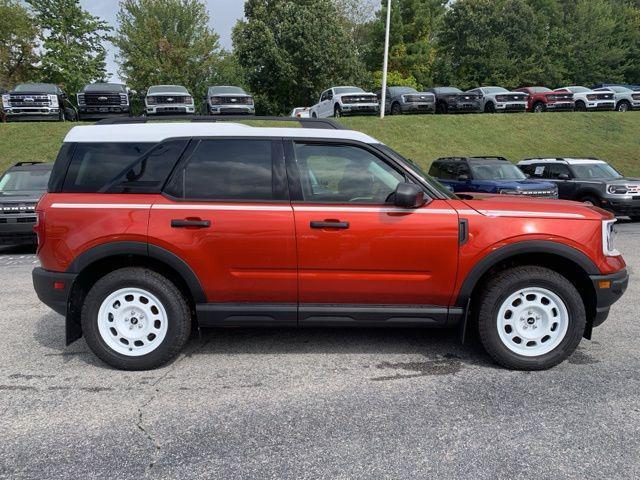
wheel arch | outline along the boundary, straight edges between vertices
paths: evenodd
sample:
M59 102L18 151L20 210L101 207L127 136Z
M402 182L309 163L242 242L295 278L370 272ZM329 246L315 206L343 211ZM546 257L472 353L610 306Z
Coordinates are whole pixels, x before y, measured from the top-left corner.
M475 311L474 302L484 283L496 272L512 267L522 265L535 265L545 267L555 271L566 277L575 284L582 297L587 315L587 328L584 336L590 337L591 329L596 312L596 293L589 275L599 275L600 271L591 259L585 254L575 248L553 241L536 240L532 241L524 241L505 246L490 253L480 260L467 275L459 291L455 305ZM470 316L468 311L464 321L463 332L467 331L467 326Z
M185 297L191 309L195 313L195 305L199 303L206 303L206 295L196 275L186 262L173 253L161 247L141 242L114 242L96 246L84 252L75 259L70 265L67 272L77 275L71 288L67 304L66 327L67 344L71 343L82 336L80 317L83 299L98 279L111 272L121 268L136 266L147 268L163 275L176 284Z
M582 187L576 191L573 197L574 200L578 201L585 197L596 197L600 202L603 193L592 187Z

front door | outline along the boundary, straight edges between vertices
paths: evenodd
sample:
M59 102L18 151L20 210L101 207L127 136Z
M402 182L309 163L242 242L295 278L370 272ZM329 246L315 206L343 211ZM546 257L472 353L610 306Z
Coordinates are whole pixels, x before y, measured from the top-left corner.
M165 190L165 196L152 206L149 227L149 243L170 251L186 262L199 279L207 298L203 304L197 306L199 321L204 325L240 325L274 323L296 325L297 279L295 234L292 208L288 198L282 141L250 139L199 139L176 170Z
M430 323L446 321L446 310L454 286L458 252L458 216L445 200L433 200L423 207L415 210L396 208L390 201L398 183L407 181L405 175L378 152L365 145L327 142L293 142L288 149L288 164L297 236L300 314L300 324L405 322Z

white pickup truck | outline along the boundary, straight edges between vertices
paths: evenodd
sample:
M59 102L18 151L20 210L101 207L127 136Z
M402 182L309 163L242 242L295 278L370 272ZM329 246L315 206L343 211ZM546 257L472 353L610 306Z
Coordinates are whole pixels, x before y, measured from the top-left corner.
M313 118L339 117L347 115L368 114L378 114L380 108L377 96L373 93L366 92L360 88L351 86L343 86L341 87L334 87L322 92L318 103L310 108L310 116Z

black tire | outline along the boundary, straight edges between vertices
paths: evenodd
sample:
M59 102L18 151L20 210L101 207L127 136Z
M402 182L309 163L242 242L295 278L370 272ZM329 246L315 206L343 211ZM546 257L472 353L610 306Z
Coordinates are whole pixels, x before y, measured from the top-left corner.
M316 119L318 118L316 113L314 111L311 116L312 118Z
M542 113L546 111L546 105L542 102L539 101L534 104L532 110L535 113Z
M399 103L395 102L392 104L391 111L391 115L401 115L402 113L401 107Z
M495 104L491 102L487 102L489 103L486 103L484 109L484 113L495 113L496 111Z
M640 216L631 216L629 217L632 222L640 222Z
M590 195L587 195L580 198L579 201L588 205L598 206L598 208L601 204L598 198L594 196Z
M342 116L342 110L340 106L338 105L337 104L334 108L334 117L337 118L341 118Z
M478 304L478 328L481 341L488 354L499 364L507 368L521 370L544 370L554 367L569 357L575 350L580 342L584 332L586 323L586 315L583 301L577 289L567 278L552 270L537 266L521 266L502 271L488 281L480 293ZM500 338L498 330L498 313L503 302L511 295L519 290L527 287L537 287L547 289L562 299L568 311L568 326L565 336L553 350L538 356L527 356L516 353L509 349Z
M575 104L575 111L578 112L586 112L587 110L586 104L582 101L577 101Z
M143 268L131 267L117 270L106 275L95 283L85 298L82 306L81 317L82 329L87 343L93 352L106 363L116 368L124 370L147 370L154 369L163 365L178 355L188 340L191 330L191 316L190 309L184 297L178 288L168 279L156 272ZM127 287L144 289L158 298L166 310L168 321L166 336L156 349L144 355L138 356L130 356L124 355L109 347L100 334L98 324L98 312L103 301L114 292Z
M616 111L621 112L626 112L631 110L631 106L629 102L625 100L621 100L616 106Z
M447 114L448 112L448 105L444 102L441 101L436 104L436 113L439 114Z

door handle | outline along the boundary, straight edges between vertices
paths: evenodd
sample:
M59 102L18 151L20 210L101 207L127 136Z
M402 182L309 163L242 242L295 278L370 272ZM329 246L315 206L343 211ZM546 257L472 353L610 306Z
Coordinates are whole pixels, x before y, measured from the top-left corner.
M313 229L349 229L349 222L333 221L311 221L309 226Z
M171 228L209 228L211 225L211 221L207 220L193 219L172 219L171 222Z

